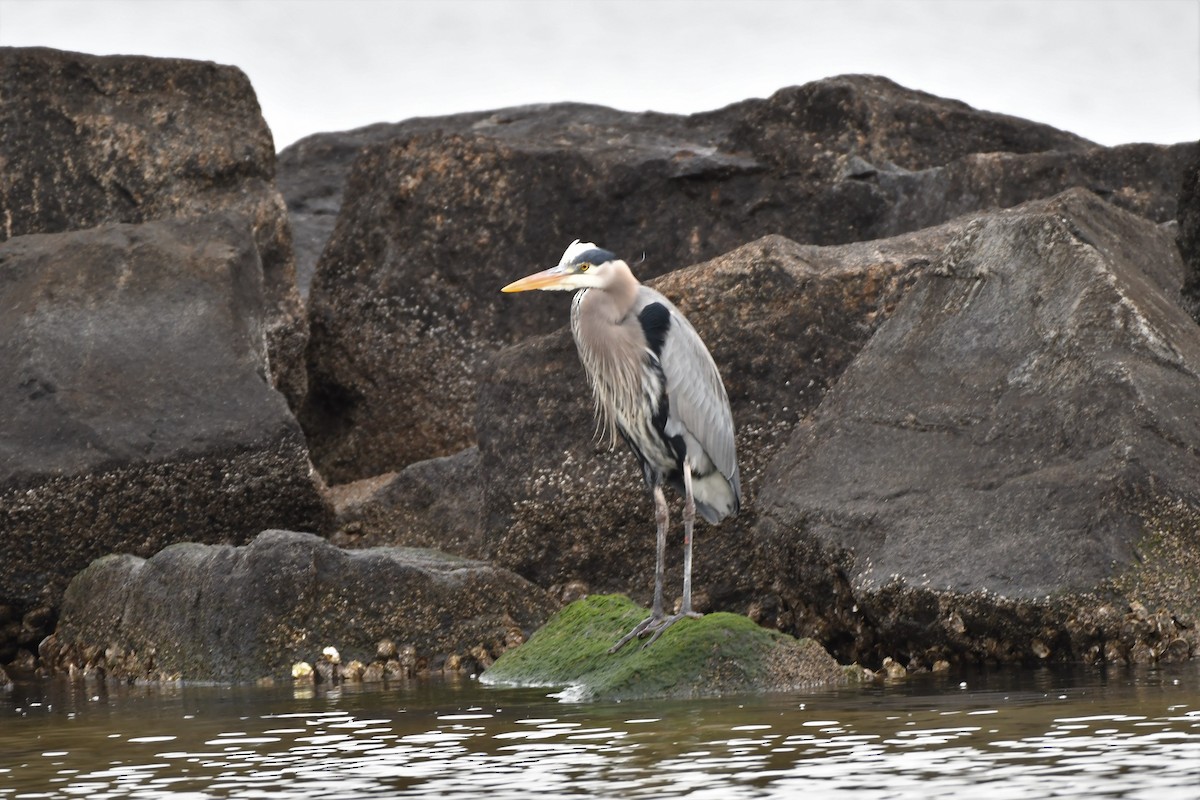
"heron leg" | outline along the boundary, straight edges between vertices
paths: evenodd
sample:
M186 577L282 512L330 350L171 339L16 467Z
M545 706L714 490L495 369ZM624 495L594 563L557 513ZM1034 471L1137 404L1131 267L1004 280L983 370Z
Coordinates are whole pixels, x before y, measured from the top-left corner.
M651 615L636 626L609 650L610 654L616 652L633 639L648 633L665 620L663 605L666 536L669 523L669 508L661 485L657 485L652 489L655 502L656 538L656 550L655 587Z
M683 618L698 618L703 615L692 610L691 587L692 553L694 533L695 507L692 484L691 470L685 458L683 468L683 477L685 492L685 500L683 512L684 538L684 567L682 604L678 614L662 619L660 623L652 627L653 634L643 647L648 647L656 641L666 629Z

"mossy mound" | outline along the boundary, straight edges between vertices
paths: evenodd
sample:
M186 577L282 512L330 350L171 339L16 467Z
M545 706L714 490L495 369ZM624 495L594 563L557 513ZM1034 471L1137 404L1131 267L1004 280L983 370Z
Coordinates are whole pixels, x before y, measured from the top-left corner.
M607 650L648 613L623 595L602 595L575 601L553 617L523 645L502 655L481 677L482 682L493 685L567 687L570 699L627 700L649 698L681 698L723 694L770 692L846 684L853 671L842 667L816 642L761 628L746 617L728 613L713 613L696 620L683 620L670 627L651 647L643 648L644 640L631 643L614 655Z

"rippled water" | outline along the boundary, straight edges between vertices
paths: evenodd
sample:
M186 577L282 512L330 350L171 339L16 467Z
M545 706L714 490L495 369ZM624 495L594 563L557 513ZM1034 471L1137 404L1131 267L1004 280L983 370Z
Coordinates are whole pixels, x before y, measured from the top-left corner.
M532 791L546 796L734 798L836 796L1045 798L1050 796L1200 798L1200 663L1168 669L1039 671L920 677L901 684L828 692L682 702L568 704L556 701L543 690L497 690L469 680L423 681L385 689L336 690L188 687L163 689L24 685L0 697L0 798L231 797L240 798L398 796L524 798Z

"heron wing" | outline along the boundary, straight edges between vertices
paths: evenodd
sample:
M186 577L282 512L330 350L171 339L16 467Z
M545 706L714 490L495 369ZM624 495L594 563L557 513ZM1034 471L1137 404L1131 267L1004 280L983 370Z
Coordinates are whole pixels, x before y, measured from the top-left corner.
M730 482L736 495L740 491L733 421L725 388L711 354L693 327L671 302L659 293L647 287L640 287L637 305L642 308L653 303L662 303L670 313L670 324L661 347L659 358L669 400L668 426L679 425L698 442L719 472Z

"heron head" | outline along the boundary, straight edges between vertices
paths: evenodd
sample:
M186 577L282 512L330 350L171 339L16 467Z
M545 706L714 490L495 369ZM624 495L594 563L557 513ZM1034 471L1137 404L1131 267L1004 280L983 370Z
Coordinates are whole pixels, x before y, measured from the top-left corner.
M593 243L575 240L565 251L558 265L515 281L502 288L501 292L517 292L533 290L560 290L567 291L588 288L606 288L614 278L615 266L620 260L613 253L598 247Z

